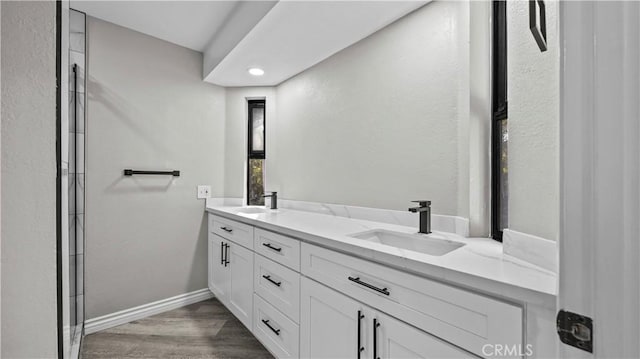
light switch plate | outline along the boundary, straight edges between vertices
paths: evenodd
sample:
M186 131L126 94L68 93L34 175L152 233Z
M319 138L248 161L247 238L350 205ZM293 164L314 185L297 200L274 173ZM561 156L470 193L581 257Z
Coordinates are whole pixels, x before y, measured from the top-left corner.
M198 185L197 188L197 198L200 199L205 199L210 197L211 190L211 186L205 185Z

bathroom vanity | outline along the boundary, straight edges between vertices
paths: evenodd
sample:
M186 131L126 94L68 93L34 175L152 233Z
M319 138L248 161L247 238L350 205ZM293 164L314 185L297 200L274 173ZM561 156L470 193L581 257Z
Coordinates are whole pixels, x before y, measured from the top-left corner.
M555 274L502 254L500 243L487 239L465 238L456 234L436 231L428 236L415 234L415 228L371 221L286 209L272 210L256 207L233 207L208 205L208 223L209 289L277 358L408 358L539 357L554 356Z

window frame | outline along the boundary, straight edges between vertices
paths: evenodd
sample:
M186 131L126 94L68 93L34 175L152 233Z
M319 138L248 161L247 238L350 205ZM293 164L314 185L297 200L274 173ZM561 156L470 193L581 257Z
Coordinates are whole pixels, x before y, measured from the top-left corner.
M247 205L262 205L260 204L251 204L251 160L260 160L264 161L266 157L266 99L254 99L252 100L247 100L247 107L248 111L247 118L247 124L248 128L247 137L247 150L246 173L246 191L247 195L246 201ZM253 151L253 108L263 108L263 151ZM263 179L263 187L264 185L264 162L262 163Z
M501 199L501 185L503 177L501 166L502 135L501 130L500 121L508 120L507 79L507 34L506 1L494 0L492 3L493 25L492 34L492 58L491 62L492 78L492 107L491 130L491 235L493 239L502 242L503 235L503 231L501 227L501 210L502 206Z
M266 151L266 100L262 99L258 100L247 100L248 108L248 142L248 159L265 159ZM263 125L264 129L263 134L263 151L254 151L252 146L253 142L253 109L262 107L263 111Z

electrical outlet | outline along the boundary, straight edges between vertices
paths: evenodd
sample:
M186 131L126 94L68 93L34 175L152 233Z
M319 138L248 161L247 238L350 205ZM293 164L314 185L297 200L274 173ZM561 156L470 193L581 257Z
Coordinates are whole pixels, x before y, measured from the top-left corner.
M198 185L197 188L197 198L200 199L205 199L210 197L211 190L211 186L205 185Z

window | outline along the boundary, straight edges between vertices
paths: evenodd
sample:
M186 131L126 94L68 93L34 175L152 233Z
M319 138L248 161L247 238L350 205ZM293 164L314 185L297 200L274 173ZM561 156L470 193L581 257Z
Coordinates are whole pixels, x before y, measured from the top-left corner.
M265 100L248 100L248 136L247 187L247 205L264 205L264 178L265 142Z
M492 209L492 237L498 241L502 241L503 230L508 227L508 125L507 80L507 36L506 1L493 1L493 38L492 71L492 165L491 173L492 183L491 205Z

